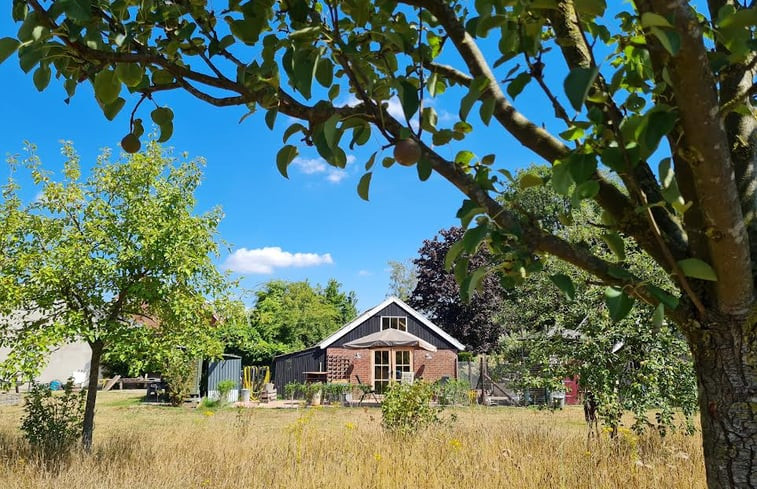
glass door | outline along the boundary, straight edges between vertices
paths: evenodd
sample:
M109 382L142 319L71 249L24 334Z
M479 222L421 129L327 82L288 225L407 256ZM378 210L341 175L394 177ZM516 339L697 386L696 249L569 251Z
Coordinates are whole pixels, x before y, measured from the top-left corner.
M385 392L389 385L393 382L401 382L403 373L412 372L412 357L411 350L375 350L373 353L373 383L374 389L377 394L381 394Z
M390 352L386 350L378 350L374 352L374 389L376 393L381 394L385 391L391 381L391 375Z

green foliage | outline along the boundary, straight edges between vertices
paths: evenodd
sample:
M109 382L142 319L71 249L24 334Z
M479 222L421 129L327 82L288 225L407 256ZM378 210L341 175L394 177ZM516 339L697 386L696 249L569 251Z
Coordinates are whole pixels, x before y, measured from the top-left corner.
M332 278L325 287L311 286L308 281L290 282L275 280L266 283L256 294L257 300L255 305L249 313L249 332L244 337L238 348L252 357L257 356L259 361L250 363L270 363L274 354L298 350L315 344L357 316L355 292L348 293L340 291L340 284Z
M417 270L414 264L410 262L389 261L388 264L390 268L390 279L388 295L397 297L405 302L409 300L418 282L417 274Z
M219 251L215 239L222 212L218 208L197 216L194 193L202 178L201 161L178 161L152 141L143 152L112 162L110 152L103 153L86 178L80 173L79 156L68 142L63 146L64 164L60 180L44 169L31 146L25 160L10 159L11 177L3 189L0 205L0 251L0 341L12 351L0 367L0 378L32 378L43 365L47 350L68 341L87 341L94 350L104 348L115 361L138 364L132 370L163 364L180 347L187 356L220 355L222 346L213 336L211 326L215 311L222 310L229 284L212 261ZM28 172L40 192L40 198L28 204L20 198L15 176L22 169ZM93 410L85 415L85 440L92 425ZM95 398L97 391L90 389L88 396ZM90 367L98 370L96 361Z
M442 408L434 407L430 404L435 395L433 385L422 381L417 381L411 384L395 383L388 390L381 405L382 421L384 428L393 433L404 435L409 435L427 427L441 422L440 412Z
M226 379L219 382L217 386L219 394L219 400L221 404L227 403L229 395L232 390L237 387L237 383L230 379Z
M69 379L60 393L53 393L48 385L34 383L24 399L24 413L21 426L24 436L36 453L47 462L56 463L66 458L76 446L80 438L84 412L85 390L74 391L73 379Z
M168 398L171 405L176 407L182 405L184 401L190 394L196 377L198 365L196 359L188 356L182 351L177 349L164 357L160 370L162 378L168 385Z
M457 405L468 405L472 402L470 394L471 388L470 384L466 380L448 379L445 382L439 381L432 384L435 397L440 406Z

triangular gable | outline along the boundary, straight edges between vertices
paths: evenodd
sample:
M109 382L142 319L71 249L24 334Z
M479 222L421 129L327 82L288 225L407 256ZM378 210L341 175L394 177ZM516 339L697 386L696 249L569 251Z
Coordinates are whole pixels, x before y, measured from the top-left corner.
M365 312L349 323L316 345L322 349L326 348L348 333L362 324L384 308L393 303L399 306L415 319L422 324L459 350L465 350L464 345L429 320L424 316L397 297L389 297L380 304Z

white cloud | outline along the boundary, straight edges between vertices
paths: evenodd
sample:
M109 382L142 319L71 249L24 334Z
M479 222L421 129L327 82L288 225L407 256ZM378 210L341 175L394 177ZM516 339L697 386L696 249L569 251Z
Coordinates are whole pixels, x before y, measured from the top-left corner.
M370 271L366 270L359 270L358 272L358 276L362 277L366 277L371 276L374 274Z
M292 161L292 165L305 175L324 175L326 180L331 183L337 184L349 176L347 169L342 169L330 166L323 158L307 158L297 157ZM356 161L356 157L350 153L346 158L347 168Z
M297 168L303 173L309 175L321 173L326 172L328 164L321 158L305 158L297 157L292 161L292 165Z
M348 176L348 174L345 170L337 169L330 169L327 174L326 179L330 182L335 184L340 182Z
M315 253L293 253L284 251L279 247L263 247L265 248L251 249L241 248L233 252L224 262L224 268L240 273L263 274L271 274L276 269L294 267L298 268L332 264L333 260L330 253L320 255Z

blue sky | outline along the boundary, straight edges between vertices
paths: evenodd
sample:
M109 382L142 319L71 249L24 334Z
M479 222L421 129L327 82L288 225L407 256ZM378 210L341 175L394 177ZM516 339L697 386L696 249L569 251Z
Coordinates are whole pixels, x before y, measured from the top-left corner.
M415 169L395 165L388 170L376 164L368 203L357 197L356 187L369 154L386 143L375 134L366 146L348 156L352 162L345 171L329 167L312 148L302 147L286 181L276 170L275 159L287 121L281 116L272 132L264 124L262 111L240 123L244 108L215 108L180 92L155 94L158 104L171 106L175 113L175 134L166 145L207 160L204 183L198 193L200 211L220 204L226 215L220 227L221 237L231 245L232 256L226 249L218 261L219 268L232 265L244 275L243 286L250 290L271 279L302 280L324 284L331 276L343 284L344 289L356 291L361 311L384 299L388 288L388 261L414 258L423 240L431 238L439 229L457 224L455 214L464 196L436 174L425 182L420 182ZM68 106L63 102L66 96L61 84L54 79L42 94L32 84L32 74L22 73L15 55L0 65L0 88L4 94L0 122L0 154L21 153L25 139L36 144L45 167L55 170L61 167L60 140L72 140L81 155L83 168L89 167L104 146L119 150L118 142L128 131L128 116L138 97L128 97L126 107L114 121L107 121L95 101L89 84L80 85ZM486 129L477 117L477 106L469 119L476 129L460 146L442 148L439 153L449 158L465 147L480 156L497 153L498 166L516 170L537 160L494 123ZM552 124L551 112L531 86L519 97L516 106L537 123ZM456 119L458 97L434 102L442 123L451 126ZM14 36L18 28L10 21L6 6L0 14L0 37ZM150 106L146 102L139 113L148 122ZM0 176L4 181L8 169L2 165ZM37 192L29 189L30 199ZM32 182L22 182L28 189Z

